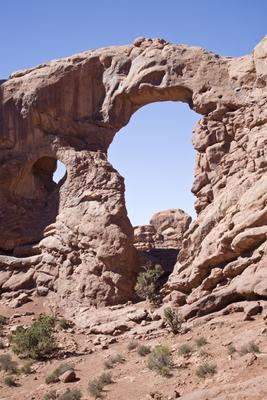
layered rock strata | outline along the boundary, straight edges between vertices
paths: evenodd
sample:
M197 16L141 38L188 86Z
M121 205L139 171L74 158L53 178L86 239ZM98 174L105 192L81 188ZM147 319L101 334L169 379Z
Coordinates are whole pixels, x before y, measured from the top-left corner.
M120 302L131 298L137 267L133 230L125 206L123 177L108 162L107 151L116 133L127 124L132 114L147 103L168 100L186 102L201 118L193 134L193 145L197 152L194 184L192 190L196 197L197 219L185 235L174 271L165 287L165 294L180 293L186 298L184 310L186 316L191 317L217 310L236 300L267 298L266 240L267 224L267 137L266 133L267 115L267 37L258 44L252 54L238 58L222 57L201 48L170 44L164 40L140 38L130 45L90 51L13 74L9 79L0 83L0 233L1 265L0 282L2 297L28 290L44 294L54 292L58 301L67 298L69 306L78 302L101 305ZM57 159L62 161L68 170L65 178L56 186L52 179Z

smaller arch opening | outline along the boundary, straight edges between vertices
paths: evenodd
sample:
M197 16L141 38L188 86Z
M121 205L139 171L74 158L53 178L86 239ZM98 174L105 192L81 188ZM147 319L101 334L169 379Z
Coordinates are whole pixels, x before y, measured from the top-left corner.
M66 177L67 171L65 165L59 160L57 160L56 167L56 169L53 174L53 183L54 181L57 185L58 184Z
M55 187L55 183L53 180L53 176L55 169L56 171L57 160L53 158L49 157L43 157L36 161L32 168L32 172L34 177L35 183L35 185L39 186L41 189L45 189L48 193L53 191Z

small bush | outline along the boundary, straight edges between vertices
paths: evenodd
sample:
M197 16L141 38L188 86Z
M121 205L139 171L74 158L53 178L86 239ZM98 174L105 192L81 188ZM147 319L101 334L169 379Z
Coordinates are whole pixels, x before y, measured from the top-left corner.
M108 359L104 361L104 367L107 369L112 369L114 367L114 363L110 357Z
M187 355L192 354L193 350L193 349L192 345L186 343L184 344L183 344L179 347L178 352L179 355Z
M31 361L27 361L27 363L26 361L20 369L21 372L25 374L31 374L33 372L31 367L32 367L33 362Z
M104 387L106 385L112 384L113 382L112 377L110 373L103 372L100 376L99 379L100 384Z
M53 334L54 330L54 318L48 315L41 314L35 322L29 327L25 328L21 326L17 328L11 340L12 348L15 353L25 357L29 357L33 359L41 359L48 355L54 349L55 345L55 338Z
M116 364L123 363L125 360L123 356L119 353L113 356L111 356L106 360L105 360L104 364L105 368L110 369L112 369Z
M199 348L203 346L207 345L208 342L207 341L205 337L201 336L199 338L198 336L195 340L196 346Z
M63 394L59 396L58 400L80 400L82 396L81 391L78 389L77 388L71 389L68 388Z
M61 375L67 371L72 370L74 370L74 365L72 364L67 363L63 363L57 367L51 374L47 376L45 382L48 384L58 382Z
M88 391L91 396L96 399L98 398L102 398L102 393L104 386L99 380L100 379L93 379L93 380L89 382L88 387Z
M231 355L237 351L235 347L231 344L229 346L228 344L227 351L230 356Z
M14 387L17 386L16 379L12 376L6 376L4 379L4 384L10 387Z
M57 397L56 392L55 390L50 390L52 391L47 392L43 398L43 400L56 400Z
M107 373L105 372L101 374L99 378L95 378L95 379L89 382L88 387L88 391L90 395L96 399L98 398L102 398L102 393L104 386L108 385L113 383L112 377L110 373Z
M201 378L205 378L208 375L213 375L217 372L217 368L215 364L211 364L205 363L198 367L196 371L196 375Z
M170 370L172 366L171 353L170 349L166 346L162 345L159 345L154 348L149 356L148 361L148 368L152 370L154 370L158 373L163 376L170 376Z
M253 342L249 342L249 343L241 347L240 352L241 355L244 355L250 353L260 353L260 350L258 345Z
M1 350L5 348L4 342L1 340L0 341L0 348Z
M137 351L138 355L142 356L143 357L144 357L151 353L151 350L149 346L144 345L140 345L137 347Z
M125 360L124 357L119 353L117 354L116 355L112 357L113 362L116 364L121 363L119 364L124 363Z
M6 372L14 373L18 373L17 362L13 361L11 355L9 354L4 354L0 355L0 369Z
M156 298L159 285L158 281L159 279L162 275L164 271L160 265L156 265L153 267L146 267L144 272L142 272L138 275L137 280L135 287L135 291L138 296L142 299L145 299L153 302Z
M175 310L169 307L166 307L164 311L164 320L165 322L170 328L173 333L176 334L180 332L183 320L181 314L177 311L179 310Z
M138 342L133 340L131 341L130 341L127 347L129 351L136 349L138 346Z

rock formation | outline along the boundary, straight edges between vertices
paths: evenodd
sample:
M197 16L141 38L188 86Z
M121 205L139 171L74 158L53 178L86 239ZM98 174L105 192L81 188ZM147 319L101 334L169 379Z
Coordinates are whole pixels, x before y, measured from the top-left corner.
M153 215L148 225L138 226L134 227L134 244L137 249L143 251L148 251L156 248L165 249L175 249L179 250L181 247L184 233L187 231L191 222L192 218L182 210L178 209L168 209L170 210L161 211Z
M137 268L133 231L125 206L123 179L107 160L107 150L116 133L127 124L132 114L147 103L168 100L185 102L202 117L193 134L193 145L197 152L194 184L192 190L196 197L197 218L185 235L174 271L165 287L165 294L187 295L184 310L186 318L218 310L237 300L267 298L267 250L266 246L267 218L267 138L266 134L267 114L267 36L256 47L252 54L238 58L222 57L201 48L172 44L160 39L138 39L131 45L94 50L45 64L14 74L0 86L0 206L1 212L0 235L1 262L0 284L3 299L16 293L37 291L40 295L54 292L57 300L68 298L68 305L80 302L100 305L120 302L131 298ZM51 181L57 159L66 165L67 174L58 186Z
M153 215L148 225L138 226L134 227L134 245L137 250L139 265L143 267L158 264L162 266L167 276L171 273L176 262L178 253L181 248L184 234L188 229L191 222L192 218L182 210L178 209L171 209L159 212Z

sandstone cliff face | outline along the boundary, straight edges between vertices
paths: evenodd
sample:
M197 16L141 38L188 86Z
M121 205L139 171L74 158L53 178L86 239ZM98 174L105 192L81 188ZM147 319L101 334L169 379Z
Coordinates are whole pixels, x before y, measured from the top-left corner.
M267 298L267 250L266 246L267 218L267 159L266 155L267 143L266 129L267 119L267 37L256 46L253 54L239 58L222 57L199 48L171 44L159 39L138 39L131 45L96 50L46 64L14 74L0 86L0 200L1 218L0 229L1 267L0 280L1 290L7 298L10 293L37 289L40 294L55 291L58 301L67 297L70 303L80 301L95 304L115 303L131 298L136 272L136 254L132 229L125 206L123 179L107 160L107 150L116 132L126 125L133 113L149 102L169 100L185 102L202 116L193 134L193 144L197 152L195 178L192 190L196 197L197 219L185 235L174 271L165 287L166 294L175 292L188 295L184 311L187 317L214 311L238 299L249 298ZM57 159L66 165L67 175L57 187L51 180Z

